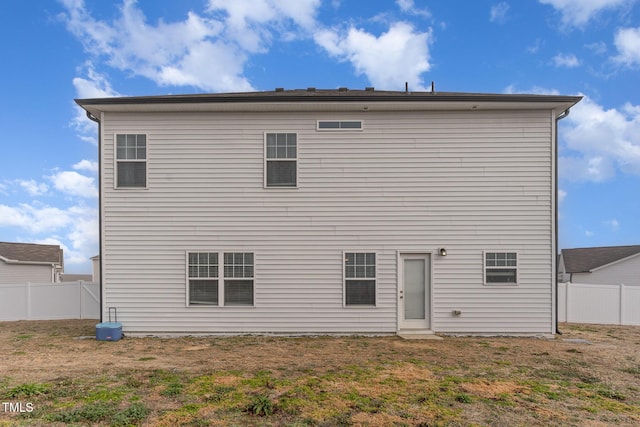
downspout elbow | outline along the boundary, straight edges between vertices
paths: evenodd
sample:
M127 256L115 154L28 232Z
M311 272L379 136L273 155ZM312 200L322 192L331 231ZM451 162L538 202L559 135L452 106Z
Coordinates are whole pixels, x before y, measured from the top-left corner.
M570 114L570 108L568 108L556 117L556 122L565 118Z
M97 123L100 123L99 119L92 114L91 112L87 111L86 112L86 116L91 120Z

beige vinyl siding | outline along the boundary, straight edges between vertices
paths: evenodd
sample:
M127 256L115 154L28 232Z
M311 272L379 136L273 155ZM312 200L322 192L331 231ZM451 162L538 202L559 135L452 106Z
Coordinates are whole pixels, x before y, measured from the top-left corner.
M640 286L640 278L638 272L640 272L640 255L637 254L620 261L595 269L590 273L573 273L571 280L573 283L584 284L604 284L619 285L619 284Z
M8 264L1 260L0 261L0 284L11 284L32 282L39 283L53 282L53 267L46 265L18 264Z
M363 131L317 132L317 120L336 120L337 113L105 113L103 120L103 202L104 308L117 307L125 332L154 333L171 332L329 332L392 333L397 331L397 253L404 251L433 252L433 331L457 333L552 333L552 116L550 111L511 111L344 113L340 120L363 120ZM255 253L255 307L186 307L185 255L187 251L242 251ZM116 133L147 133L149 189L113 189L113 138ZM264 132L296 132L298 136L298 188L263 188ZM377 253L377 307L343 307L342 255L345 250ZM483 251L518 251L518 286L485 286L483 280ZM448 257L435 255L439 247L447 247ZM462 316L452 316L452 310L462 310Z

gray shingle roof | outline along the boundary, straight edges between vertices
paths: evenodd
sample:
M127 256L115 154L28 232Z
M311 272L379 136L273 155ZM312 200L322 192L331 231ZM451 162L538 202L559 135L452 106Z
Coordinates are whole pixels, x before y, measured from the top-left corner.
M634 255L640 253L640 245L634 245L630 246L595 247L589 248L562 249L562 255L564 260L565 268L567 273L574 273L589 272L595 269Z
M501 94L453 92L397 91L375 90L374 88L360 89L341 88L337 89L318 89L314 88L285 90L280 87L273 91L240 92L234 93L210 93L167 95L120 97L84 99L76 99L75 102L88 111L95 115L100 111L97 107L104 107L140 105L202 104L265 103L313 103L318 104L328 102L416 102L427 103L463 102L538 103L555 103L557 108L568 108L581 100L582 96L541 95L535 94Z
M18 243L0 242L0 256L11 261L32 262L45 262L63 265L63 251L59 245L49 245L25 243Z
M91 282L92 280L92 275L90 274L66 274L66 273L62 275L61 280L63 282L74 282L82 280L82 281Z

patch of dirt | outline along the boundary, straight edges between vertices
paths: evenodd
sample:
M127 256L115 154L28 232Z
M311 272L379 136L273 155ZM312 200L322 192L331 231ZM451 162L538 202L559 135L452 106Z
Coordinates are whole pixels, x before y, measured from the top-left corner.
M402 425L407 422L399 417L386 414L375 414L365 413L361 412L356 415L350 419L350 424L358 426L382 427L389 426L398 425Z
M523 393L526 389L525 387L511 382L503 382L499 381L495 382L484 382L462 384L461 388L465 391L472 393L484 398L491 399L495 399L502 395L512 395L518 393Z

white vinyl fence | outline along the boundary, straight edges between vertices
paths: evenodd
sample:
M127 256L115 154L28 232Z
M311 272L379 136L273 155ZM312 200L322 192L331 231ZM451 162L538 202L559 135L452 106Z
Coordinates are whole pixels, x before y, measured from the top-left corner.
M78 319L100 319L99 294L99 283L93 283L81 281L75 282L45 283L0 284L0 321L35 320Z
M558 283L558 321L563 322L605 324L632 325L640 325L640 286L612 285L579 284L569 282L569 283Z

